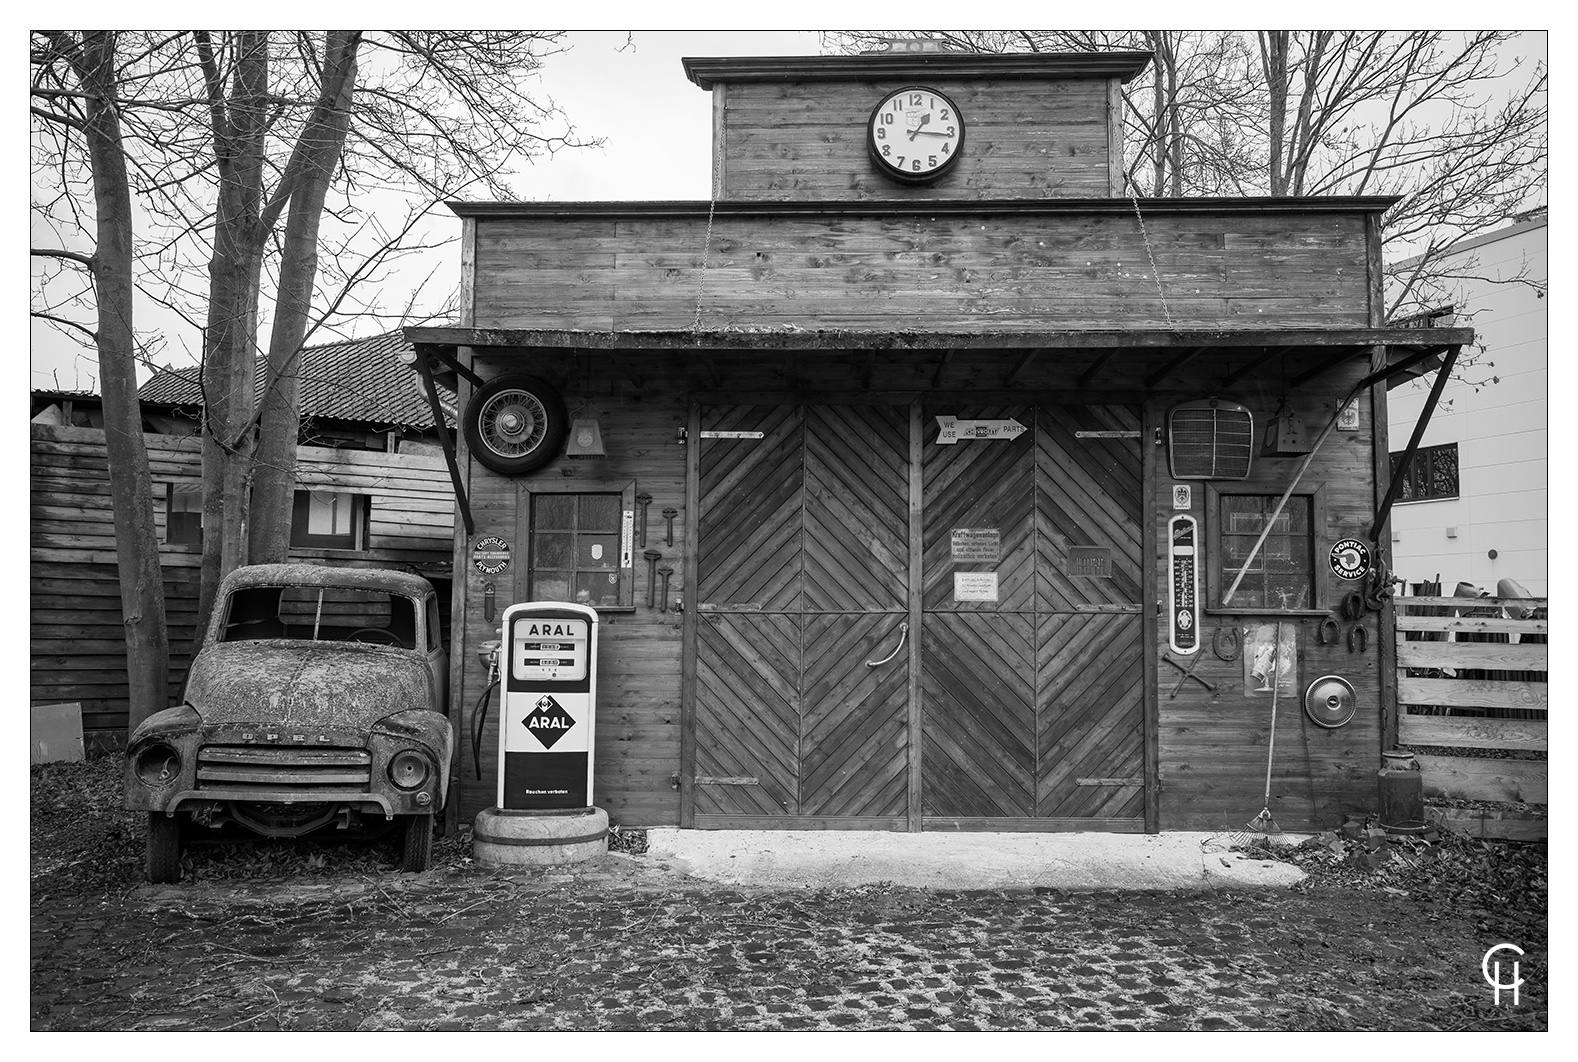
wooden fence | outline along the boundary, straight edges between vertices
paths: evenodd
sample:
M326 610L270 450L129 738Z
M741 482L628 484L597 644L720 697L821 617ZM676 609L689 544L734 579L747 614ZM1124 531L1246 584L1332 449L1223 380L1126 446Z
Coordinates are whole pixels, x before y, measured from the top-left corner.
M34 425L30 427L30 699L33 704L81 702L86 743L94 749L124 738L129 696L107 459L102 429ZM390 567L416 572L440 584L441 618L447 623L453 556L453 492L444 459L427 455L303 447L298 450L298 477L302 485L364 495L369 508L366 550L291 549L291 559L333 565ZM177 697L189 662L196 615L200 547L165 542L166 489L198 490L200 482L200 446L197 437L144 434L148 446L171 650L170 693Z
M1481 836L1529 840L1547 837L1548 763L1547 598L1510 599L1421 596L1396 598L1398 718L1398 743L1413 749L1423 771L1428 816L1458 830ZM1473 802L1472 806L1453 806L1453 802Z

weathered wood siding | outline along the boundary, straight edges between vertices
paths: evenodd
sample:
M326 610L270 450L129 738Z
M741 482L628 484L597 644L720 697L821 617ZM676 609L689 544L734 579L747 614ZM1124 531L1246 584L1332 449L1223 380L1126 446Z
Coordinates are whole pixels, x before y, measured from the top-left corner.
M30 427L30 479L31 703L82 701L85 732L125 733L128 691L108 468L103 430L35 425ZM362 551L292 549L292 559L331 564L400 567L438 580L449 579L453 531L453 492L441 457L300 447L298 454L300 483L370 496L369 549ZM171 697L178 696L189 660L195 624L200 547L164 543L166 484L197 485L201 478L198 438L146 434L171 646Z
M872 199L910 201L1061 197L1104 197L1118 194L1109 163L1108 80L1098 79L956 81L906 78L901 80L844 82L732 83L714 88L721 125L715 121L721 199L848 200ZM873 109L890 91L917 84L929 84L953 100L967 121L964 152L953 170L932 184L904 186L878 175L867 153L867 123Z
M1366 612L1358 623L1366 631L1366 650L1350 653L1346 645L1347 620L1338 644L1321 645L1317 636L1321 614L1285 618L1283 623L1297 631L1296 696L1280 695L1277 707L1270 810L1283 829L1340 826L1344 813L1373 811L1382 738L1382 649L1376 612ZM1201 649L1194 657L1177 659L1216 689L1209 691L1164 663L1158 673L1160 821L1161 829L1240 829L1262 809L1271 721L1271 695L1246 696L1243 660L1222 661L1213 650L1213 634L1220 626L1251 627L1277 622L1274 614L1213 613L1202 575ZM1326 559L1330 545L1345 537L1365 539L1374 512L1370 405L1359 401L1359 430L1332 432L1297 487L1298 493L1321 489L1325 523L1315 526L1315 576L1320 592L1315 608L1337 609L1345 593L1359 585L1335 577ZM1368 370L1366 360L1358 358L1295 391L1291 406L1317 435L1333 415L1336 404ZM1358 714L1344 727L1326 730L1312 723L1303 712L1302 695L1311 680L1330 673L1346 678L1357 691ZM1257 444L1281 396L1282 381L1298 371L1277 369L1275 361L1267 371L1231 390L1209 390L1213 396L1247 405L1253 413ZM1247 480L1215 483L1221 490L1282 496L1303 457L1256 457ZM1164 448L1157 451L1155 584L1160 601L1167 601L1167 523L1171 515L1171 480ZM1207 512L1205 483L1192 480L1193 509L1206 544L1207 566L1223 567L1211 553L1211 528L1216 514ZM1157 425L1165 424L1167 409L1180 399L1202 397L1198 392L1153 396L1150 407ZM1168 617L1159 614L1155 623L1157 657L1168 654Z
M452 624L461 674L451 704L465 706L465 739L461 744L459 817L464 823L495 802L499 697L493 691L482 736L480 780L471 745L474 710L487 679L475 647L496 637L507 605L527 600L528 542L523 484L547 481L566 489L572 482L585 491L621 490L634 479L637 492L653 495L648 511L647 546L659 549L674 572L669 585L670 603L683 595L684 520L675 520L673 546L666 545L663 508L685 508L684 445L678 440L689 400L668 378L648 373L637 388L627 376L610 377L598 368L593 389L608 458L597 460L558 459L528 477L508 479L470 461L467 486L478 537L497 535L511 544L510 568L496 577L483 574L464 557L457 597L464 619ZM613 822L628 825L677 824L680 800L674 777L679 768L681 612L647 607L648 567L635 547L635 611L607 611L600 615L594 762L594 804L607 810ZM523 361L478 360L477 370L487 378L506 370L538 372L562 384L571 367L568 358ZM495 585L497 615L490 623L483 614L483 594L488 583ZM572 390L565 396L573 404L581 395Z
M852 328L1022 331L1067 329L1367 327L1371 319L1364 216L1361 212L1175 211L1142 204L1144 227L1126 201L1104 211L993 214L985 211L786 213L718 212L710 221L705 207L617 214L569 210L477 219L474 324L479 327L620 330L738 327Z
M498 611L524 597L527 560L521 502L523 483L575 481L593 490L635 489L652 494L647 537L674 570L669 597L682 596L687 556L685 454L677 433L686 424L692 394L707 404L770 403L792 396L813 404L819 394L865 395L873 402L920 394L929 408L982 402L1145 403L1143 449L1155 451L1145 495L1155 502L1144 518L1156 521L1154 591L1165 601L1166 519L1173 514L1165 448L1151 434L1174 402L1212 394L1250 406L1259 432L1281 399L1284 380L1312 368L1325 354L1274 358L1229 389L1219 382L1262 354L1258 351L1205 351L1161 385L1171 389L1143 396L1143 382L1176 352L1130 353L1107 364L1084 389L1075 382L1096 357L1041 357L1022 367L1023 351L921 352L693 355L664 352L491 352L474 363L484 379L506 371L534 373L561 387L571 408L588 396L600 417L608 458L595 461L560 459L524 478L502 478L473 463L467 472L478 536L499 535L511 542L515 558L507 575L489 578L467 565L455 649L462 672L455 700L470 712L486 681L474 647L500 626L482 618L484 584L496 583ZM647 570L636 551L634 611L603 614L594 798L619 824L658 825L679 823L683 614L646 608ZM1158 661L1167 641L1162 620L1155 621L1147 695L1157 714L1161 829L1238 828L1261 808L1270 701L1243 696L1242 661L1226 663L1213 656L1208 637L1218 624L1262 622L1264 617L1205 616L1206 643L1195 672L1218 687L1212 694L1191 681L1170 697L1179 673ZM1325 731L1306 722L1297 698L1279 703L1272 810L1284 827L1329 823L1345 808L1373 805L1381 736L1378 634L1373 612L1364 618L1369 644L1363 655L1315 642L1316 616L1288 619L1299 631L1299 684L1328 672L1346 676L1359 690L1361 713L1348 727ZM1360 431L1333 433L1308 474L1307 486L1324 484L1326 520L1315 557L1328 606L1341 595L1320 551L1344 535L1362 536L1372 513L1368 405L1361 403ZM1301 390L1294 407L1316 431L1369 364L1363 355ZM493 803L497 694L482 741L482 778L477 780L468 741L462 773L462 819ZM1243 489L1279 495L1300 459L1260 457ZM664 544L660 512L665 506L679 509L673 548ZM1195 482L1195 514L1207 529L1204 484Z

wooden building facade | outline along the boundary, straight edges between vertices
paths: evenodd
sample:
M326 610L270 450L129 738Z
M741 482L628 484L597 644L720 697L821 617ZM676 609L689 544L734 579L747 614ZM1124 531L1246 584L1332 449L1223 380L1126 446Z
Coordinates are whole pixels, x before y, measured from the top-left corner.
M1387 329L1382 318L1379 223L1389 198L1135 200L1124 193L1118 86L1144 68L1146 54L988 56L937 54L686 60L687 75L714 98L714 199L698 203L463 203L463 316L455 328L408 328L423 375L456 386L469 428L450 441L458 494L451 694L469 712L488 682L477 651L510 601L579 597L601 613L594 800L619 824L726 827L1144 831L1238 827L1260 810L1277 692L1271 811L1283 827L1325 825L1373 804L1381 750L1393 737L1391 633L1382 601L1344 618L1350 592L1370 584L1338 574L1335 545L1357 539L1379 568L1386 536L1374 524L1388 484L1384 378L1471 339L1470 329ZM579 431L525 468L477 457L502 387L540 396L536 411L596 426L603 456L581 457ZM1201 602L1180 644L1173 600L1174 516L1193 517ZM469 739L459 769L462 819L492 803L495 712L473 758ZM1327 674L1350 682L1358 708L1351 722L1324 727L1301 711L1306 685ZM1273 684L1254 665L1281 632L1283 670Z
M422 575L447 592L451 569L455 498L429 410L397 356L410 347L398 333L305 349L302 445L298 449L298 510L313 504L338 512L344 539L309 535L310 521L291 551L292 560L331 565L396 568ZM125 743L128 706L125 645L105 437L97 396L35 393L30 439L30 702L36 704L80 702L85 739L91 748ZM195 431L201 390L189 374L164 369L140 388L171 650L170 695L179 698L194 645L201 552L201 442Z

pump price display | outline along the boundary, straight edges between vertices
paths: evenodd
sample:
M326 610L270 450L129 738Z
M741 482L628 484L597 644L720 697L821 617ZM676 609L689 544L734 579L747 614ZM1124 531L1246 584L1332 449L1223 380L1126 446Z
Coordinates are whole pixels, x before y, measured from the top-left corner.
M585 678L587 673L588 625L586 621L575 619L528 619L517 622L512 633L512 674L515 679L529 681L577 681Z

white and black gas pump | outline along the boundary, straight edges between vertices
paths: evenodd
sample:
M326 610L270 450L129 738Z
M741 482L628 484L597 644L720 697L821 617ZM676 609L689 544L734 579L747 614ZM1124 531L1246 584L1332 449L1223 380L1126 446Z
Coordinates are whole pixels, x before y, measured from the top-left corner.
M502 680L497 807L509 810L558 810L589 807L592 801L592 758L595 723L597 612L586 606L570 603L524 603L506 608L503 623L507 661Z
M593 608L569 602L528 602L508 606L503 615L501 632L496 807L479 812L474 827L474 851L479 860L490 863L535 864L570 862L606 851L607 814L592 805L595 738L598 615Z

